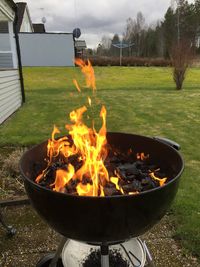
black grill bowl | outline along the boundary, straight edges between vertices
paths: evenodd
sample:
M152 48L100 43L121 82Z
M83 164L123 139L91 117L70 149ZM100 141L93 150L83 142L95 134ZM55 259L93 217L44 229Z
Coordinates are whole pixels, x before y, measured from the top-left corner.
M32 204L38 213L54 230L68 238L86 242L98 244L103 243L113 243L122 241L142 235L160 220L165 214L176 194L178 187L179 181L184 165L181 155L174 148L155 139L143 136L123 133L107 133L108 143L125 152L130 148L137 152L143 152L150 155L151 160L162 168L168 170L167 175L172 178L166 185L135 195L129 195L105 197L94 197L74 196L56 192L50 190L40 186L34 182L39 169L41 173L46 165L45 161L47 148L47 141L35 146L24 154L20 162L20 169L24 179L25 188Z

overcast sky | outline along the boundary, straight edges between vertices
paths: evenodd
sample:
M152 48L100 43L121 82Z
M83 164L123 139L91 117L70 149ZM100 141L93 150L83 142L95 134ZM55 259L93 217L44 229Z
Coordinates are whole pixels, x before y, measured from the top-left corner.
M158 19L162 19L167 9L174 0L23 0L27 2L32 21L35 23L41 22L41 17L46 17L46 21L45 26L47 31L57 31L72 32L74 28L79 27L82 33L80 39L85 39L88 47L96 47L100 42L103 35L107 35L112 37L114 33L122 34L126 24L126 20L130 17L135 19L137 12L141 11L145 17L146 23L156 22Z

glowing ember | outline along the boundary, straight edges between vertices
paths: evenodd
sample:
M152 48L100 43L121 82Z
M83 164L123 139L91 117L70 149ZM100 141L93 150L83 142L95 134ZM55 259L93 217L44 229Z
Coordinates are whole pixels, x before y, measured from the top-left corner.
M51 182L50 186L54 191L63 192L65 187L69 184L75 183L76 187L76 194L83 196L105 196L104 188L109 185L108 190L113 187L121 194L125 194L123 187L121 174L116 170L112 171L111 178L105 165L105 161L108 155L108 149L106 135L106 109L103 105L100 112L100 117L102 121L102 126L98 132L94 127L89 128L83 121L83 116L88 107L84 106L75 110L70 113L70 119L71 123L65 126L70 135L56 139L55 135L61 133L55 125L52 134L51 139L48 140L47 150L48 162L48 167L35 179L36 183L39 183L45 180L45 176L48 171L48 168L57 162L66 167L56 167L55 172L55 181ZM93 93L96 87L94 71L89 60L86 63L80 59L76 59L75 62L80 68L86 79L86 86L93 89ZM155 175L155 170L151 171L148 171L151 178L161 186L165 184L167 178L163 178L161 179ZM143 153L136 153L136 159L140 161L146 161L150 156ZM133 191L126 193L130 195L138 194L137 185L131 190ZM78 91L81 92L81 89L77 81L74 78L73 82ZM92 104L91 98L88 97L88 103L90 107ZM130 148L127 154L132 155L133 151ZM118 155L114 151L114 155Z

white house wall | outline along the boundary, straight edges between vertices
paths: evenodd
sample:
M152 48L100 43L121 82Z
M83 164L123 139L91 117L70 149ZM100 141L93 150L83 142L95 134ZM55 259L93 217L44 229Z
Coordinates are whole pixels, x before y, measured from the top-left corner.
M10 7L4 0L0 0L0 19L8 22L9 33L4 33L0 34L0 125L4 121L20 107L22 103L22 98L20 78L19 73L17 57L16 48L16 42L13 30L14 11Z
M10 38L9 33L0 33L0 51L3 52L7 51L11 51L11 49Z
M35 33L19 33L19 40L20 44L21 56L22 66L74 66L74 43L72 34L46 33L39 34Z
M18 70L1 70L0 73L0 124L5 120L14 112L20 107L22 103L21 88L19 77L19 73Z

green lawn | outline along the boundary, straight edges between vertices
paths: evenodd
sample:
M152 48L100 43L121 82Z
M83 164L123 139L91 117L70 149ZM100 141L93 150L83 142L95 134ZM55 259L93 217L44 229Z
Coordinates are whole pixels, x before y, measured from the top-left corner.
M95 98L89 89L83 89L83 93L79 94L73 86L72 81L74 77L83 82L82 77L78 68L25 68L24 73L26 96L26 102L21 109L1 126L0 134L1 146L10 145L31 145L49 138L54 123L65 133L64 126L69 120L68 114L72 109L77 108L87 103L87 95L91 96L93 103L92 108L88 108L88 114L97 120L96 125L98 129L100 124L99 113L102 103L105 104L108 112L107 117L107 127L108 131L117 131L134 133L151 136L163 136L174 140L181 145L186 167L181 182L180 188L175 202L173 205L173 211L177 225L177 233L176 237L181 240L182 244L196 255L200 256L200 141L200 69L196 68L189 71L184 87L183 91L176 91L171 76L171 70L167 68L148 68L140 67L136 68L120 67L97 67L95 70L98 89Z

